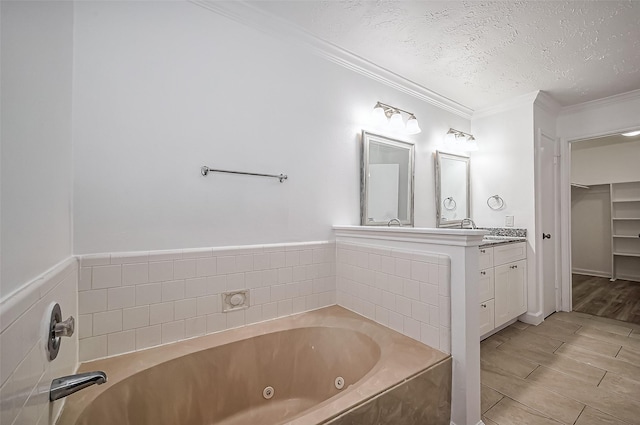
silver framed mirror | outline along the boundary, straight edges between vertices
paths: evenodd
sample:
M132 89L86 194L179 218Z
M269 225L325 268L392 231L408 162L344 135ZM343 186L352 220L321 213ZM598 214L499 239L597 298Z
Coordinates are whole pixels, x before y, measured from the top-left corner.
M363 131L362 135L361 176L361 225L394 225L413 226L414 222L414 144Z
M436 221L437 227L460 227L463 219L470 218L470 182L469 171L470 161L469 157L436 151L435 161L436 205Z

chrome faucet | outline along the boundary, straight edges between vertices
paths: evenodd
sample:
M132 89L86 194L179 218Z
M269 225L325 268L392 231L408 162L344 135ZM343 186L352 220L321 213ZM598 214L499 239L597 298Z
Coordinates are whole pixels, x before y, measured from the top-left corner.
M460 228L465 228L466 226L470 226L472 230L473 229L477 229L475 222L470 218L464 218L461 222Z
M400 227L402 227L402 224L398 218L394 218L388 221L388 227L391 227L394 222Z
M51 384L49 398L51 402L65 397L85 388L95 384L99 385L104 383L107 381L107 377L105 373L101 371L96 371L61 377L54 379Z

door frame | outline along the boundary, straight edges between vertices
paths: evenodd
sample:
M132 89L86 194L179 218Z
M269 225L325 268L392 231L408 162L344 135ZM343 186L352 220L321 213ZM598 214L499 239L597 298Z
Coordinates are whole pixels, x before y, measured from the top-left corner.
M640 130L640 125L613 130L610 130L583 135L577 138L568 139L563 137L560 138L560 231L561 269L561 311L572 312L572 277L571 246L571 144L577 142L615 135L627 132Z
M563 158L559 146L558 138L538 128L536 132L535 147L535 166L536 174L535 183L537 187L535 198L536 206L535 228L536 233L534 236L536 247L536 271L538 286L539 311L542 319L545 319L544 296L544 274L543 241L541 235L543 231L542 220L542 205L543 201L541 179L542 181L541 170L542 166L541 161L542 136L554 142L554 168L553 189L554 219L553 237L552 241L555 247L556 259L560 250L560 205L561 203L559 186L560 180L560 162L557 157ZM556 260L554 266L555 307L555 311L560 311L562 297L560 285L560 261Z

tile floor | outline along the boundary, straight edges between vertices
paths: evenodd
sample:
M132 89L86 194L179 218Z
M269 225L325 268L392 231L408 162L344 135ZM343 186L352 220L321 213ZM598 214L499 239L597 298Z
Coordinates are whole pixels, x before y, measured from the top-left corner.
M481 347L482 415L485 425L549 425L553 424L598 425L640 425L640 325L574 312L570 313L558 312L549 317L540 326L531 326L517 322L483 341Z

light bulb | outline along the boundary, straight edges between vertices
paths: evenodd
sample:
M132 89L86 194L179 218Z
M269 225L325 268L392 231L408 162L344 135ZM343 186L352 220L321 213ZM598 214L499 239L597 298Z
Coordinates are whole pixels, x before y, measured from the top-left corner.
M632 132L622 133L622 136L631 137L635 136L640 135L640 131L630 131Z
M409 134L417 134L421 132L421 130L418 124L418 122L415 116L411 115L408 120L406 124L406 133Z
M451 147L455 146L457 140L456 135L456 134L452 132L448 132L444 137L444 142L445 146Z
M468 152L477 151L479 150L478 145L476 140L473 136L469 136L464 144L464 150Z
M400 130L404 129L404 123L402 117L400 113L396 111L392 115L390 119L390 125L392 129L396 130Z
M387 118L383 107L378 103L374 108L372 111L371 117L372 121L375 125L381 126L386 124L387 122Z

